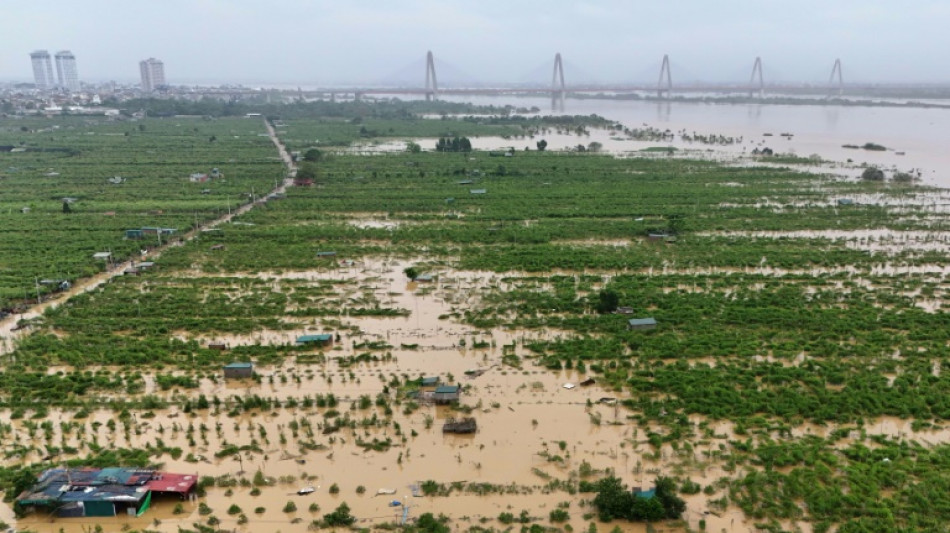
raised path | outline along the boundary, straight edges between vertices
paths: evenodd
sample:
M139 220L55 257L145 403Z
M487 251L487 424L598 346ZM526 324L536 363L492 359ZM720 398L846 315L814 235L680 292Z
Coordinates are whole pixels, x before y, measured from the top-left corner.
M33 328L27 327L16 329L21 320L29 320L40 316L48 309L54 308L74 296L95 289L116 277L124 274L126 270L132 267L132 259L121 263L114 264L110 269L91 277L77 280L69 290L48 296L48 300L32 306L23 314L12 314L0 321L0 355L10 354L14 349L17 340L29 332ZM193 239L203 231L230 222L233 217L243 214L257 206L267 202L270 194L283 193L292 185L297 170L292 158L278 138L274 129L265 118L264 123L270 138L277 149L281 159L288 171L284 180L268 193L241 206L234 211L202 224L197 228L181 235L177 241L154 248L142 255L138 261L151 261L159 258L164 250L171 246L179 246Z

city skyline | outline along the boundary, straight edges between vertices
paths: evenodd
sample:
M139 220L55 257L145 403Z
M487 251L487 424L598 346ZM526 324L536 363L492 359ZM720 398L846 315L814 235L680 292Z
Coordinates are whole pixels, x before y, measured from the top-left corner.
M402 77L422 86L426 50L434 52L441 82L548 83L555 53L562 53L567 84L655 81L663 55L669 55L674 83L747 81L755 58L761 57L765 83L781 82L826 83L834 61L841 58L846 83L950 83L950 36L941 26L950 16L950 3L939 0L921 0L908 10L884 0L800 0L792 7L776 0L724 0L713 5L699 0L676 0L672 6L624 0L580 1L561 4L531 0L511 4L497 0L478 2L417 0L366 5L324 1L274 0L265 4L251 0L174 0L130 5L109 0L89 0L80 5L64 0L41 0L4 6L10 17L23 22L10 29L0 57L0 80L27 81L31 74L21 55L45 43L57 43L82 54L84 81L138 82L134 66L144 57L158 56L175 66L177 84L296 84L319 86L346 84L387 84ZM882 39L882 35L901 35L901 39Z

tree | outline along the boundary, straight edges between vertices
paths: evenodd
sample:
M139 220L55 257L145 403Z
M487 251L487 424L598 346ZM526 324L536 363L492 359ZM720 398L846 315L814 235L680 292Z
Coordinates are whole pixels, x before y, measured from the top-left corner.
M62 207L62 211L64 214L68 214L72 212L72 210L69 201L65 200L64 199Z
M885 175L883 171L877 167L871 166L864 170L861 175L861 179L867 181L885 181Z
M598 481L595 485L596 495L592 502L598 511L598 515L601 521L607 522L617 518L627 518L632 505L632 495L621 482L619 478L611 476Z
M655 479L656 488L655 499L661 503L665 513L665 517L669 519L678 519L686 509L685 501L677 496L676 487L676 482L671 478L662 476Z
M296 175L296 179L306 179L315 180L317 177L317 172L316 165L309 163L303 163L298 169Z
M603 147L602 143L595 141L588 143L587 150L590 152L596 153L601 151Z
M410 153L420 153L421 151L421 147L419 144L412 141L406 141L406 151Z
M419 272L417 268L411 266L404 269L404 273L411 281L415 281L418 276L419 276Z
M349 506L344 501L331 513L324 515L323 522L327 527L350 526L357 520L351 515Z
M319 150L315 148L313 148L306 151L303 156L304 161L311 162L316 162L320 161L323 157L323 153Z
M536 144L538 151L545 151L546 148L548 144L545 139L540 139Z
M605 289L600 291L596 308L599 313L604 314L614 312L617 308L619 304L619 295L614 291L609 289Z

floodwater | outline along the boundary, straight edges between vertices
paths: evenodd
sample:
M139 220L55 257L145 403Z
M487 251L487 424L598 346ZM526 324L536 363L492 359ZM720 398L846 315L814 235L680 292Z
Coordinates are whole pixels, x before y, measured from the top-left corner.
M908 171L919 168L924 184L950 188L950 153L946 148L950 143L950 109L821 105L720 104L693 102L663 102L627 100L568 99L564 113L574 115L596 114L621 123L628 128L652 127L661 130L742 138L743 142L732 145L704 145L679 141L645 143L654 146L675 146L734 154L751 152L755 148L768 147L777 152L807 157L814 154L825 160L844 163L850 158L854 165L868 164ZM562 114L550 111L550 100L538 98L488 97L447 98L447 100L462 100L489 105L537 106L546 114ZM869 142L885 146L888 150L878 152L843 148L845 144L861 146ZM577 139L552 142L548 136L543 136L549 143L549 149L559 149L578 145ZM513 146L519 150L527 146L534 150L535 139L508 142L491 148ZM614 151L617 146L605 144L605 148ZM634 141L619 141L635 147ZM791 133L791 137L782 137L781 133Z
M74 412L51 409L45 419L53 423L45 430L29 417L11 420L9 411L0 415L5 451L26 462L41 462L53 446L87 450L89 442L108 447L133 448L162 445L181 448L181 458L162 457L165 470L236 479L236 487L212 487L204 500L225 529L256 531L266 527L288 532L307 531L309 524L345 501L362 526L401 519L402 506L390 506L393 498L408 504L410 517L427 512L448 514L459 527L494 521L500 512L527 513L544 524L551 510L567 504L572 528L587 528L581 503L588 495L570 494L549 484L577 479L584 462L594 471L612 469L632 486L647 485L659 474L685 474L706 486L726 474L712 462L697 459L703 450L713 451L724 439L695 444L695 453L685 456L666 445L658 451L646 442L648 429L627 419L628 411L605 399L619 394L599 385L579 386L588 375L573 370L549 371L535 364L525 343L571 334L555 330L475 329L445 317L449 314L477 308L482 294L514 284L493 273L432 268L433 283L408 282L403 271L412 261L369 260L348 268L314 271L294 275L255 273L267 280L343 280L334 286L342 293L369 286L375 298L388 305L413 311L407 318L341 317L337 331L343 331L340 342L322 350L328 361L313 364L290 360L282 365L257 367L262 382L201 378L197 389L160 390L153 372L144 372L145 391L165 399L203 394L223 402L221 406L187 413L178 408L138 411L124 421L108 410L93 410L86 418L76 418ZM141 517L98 520L54 519L36 514L15 522L8 506L1 507L0 519L39 531L77 533L97 522L108 532L130 527L172 532L208 518L199 514L197 502L180 502L173 498L159 501ZM425 375L462 385L466 412L420 402L396 401L391 381ZM751 526L736 509L711 512L702 493L688 498L687 522L695 529L703 518L709 527L748 531ZM487 495L456 489L450 496L414 497L411 487L429 479L442 483L491 484ZM232 398L253 395L299 403L261 412L231 414ZM368 350L358 343L384 339L390 358L343 367L342 359ZM449 418L474 416L479 429L475 435L444 435L440 428ZM217 343L290 342L300 331L263 334L267 338L215 337ZM340 402L336 407L302 407L302 399L332 393ZM359 407L359 397L381 395L392 409L392 423L386 422L385 406ZM325 435L323 429L339 417L348 417L356 426ZM272 482L255 495L248 483L259 469ZM235 456L215 456L229 443L256 447ZM643 533L644 524L619 524L624 532ZM361 447L375 440L390 443L378 452ZM309 484L318 489L312 495L298 496L296 490ZM248 522L226 512L232 504L239 506ZM296 504L296 512L282 511L289 500Z

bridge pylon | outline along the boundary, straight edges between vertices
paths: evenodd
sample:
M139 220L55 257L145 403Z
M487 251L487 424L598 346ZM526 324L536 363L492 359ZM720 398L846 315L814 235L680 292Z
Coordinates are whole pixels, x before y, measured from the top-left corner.
M657 88L657 97L662 99L665 92L667 100L671 97L672 83L670 68L670 63L668 55L664 55L661 66Z
M426 100L429 101L436 100L437 98L438 87L434 62L434 57L431 51L427 51L426 62L426 71L425 92Z
M562 58L560 53L556 53L554 63L551 86L552 108L553 111L564 111L565 107L565 96L566 92L565 85Z
M843 93L843 85L842 64L840 58L835 60L829 79L829 87L828 98L835 96L841 96ZM835 86L835 78L837 74L837 86Z
M760 57L756 57L754 63L749 84L749 99L756 97L755 93L758 92L757 97L761 100L764 96L764 84L762 66L762 62Z

